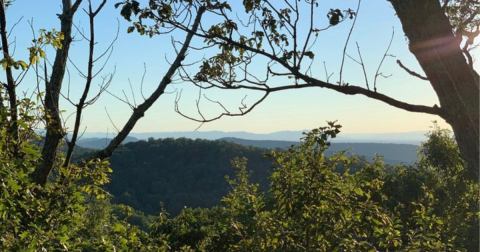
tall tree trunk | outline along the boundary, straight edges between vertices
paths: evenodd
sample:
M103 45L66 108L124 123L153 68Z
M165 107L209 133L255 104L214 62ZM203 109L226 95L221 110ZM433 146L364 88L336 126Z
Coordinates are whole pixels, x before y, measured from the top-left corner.
M7 82L6 87L8 95L10 108L10 118L11 122L8 126L8 132L9 136L7 141L12 143L14 147L14 155L17 156L18 154L19 137L18 130L18 116L17 105L16 84L13 77L12 69L12 65L7 65L5 68ZM4 0L0 0L0 26L1 48L3 52L3 57L7 60L11 58L9 51L8 35L6 29L6 8ZM1 106L3 106L3 101L0 97Z
M59 17L61 21L61 31L64 35L64 39L62 44L62 48L57 50L55 60L52 68L52 72L50 80L45 80L46 82L45 107L47 132L44 145L42 152L41 161L31 176L34 182L40 185L45 185L48 176L53 168L56 158L57 151L59 144L65 133L64 132L60 116L59 103L59 99L67 62L70 45L72 41L71 34L74 14L83 0L76 0L73 6L71 0L62 0L63 6L63 12Z
M469 175L478 179L479 170L479 75L468 64L465 57L460 48L461 37L456 37L453 33L453 29L438 0L390 0L402 24L404 32L410 42L409 49L415 56L428 78L438 97L442 111L441 117L451 125L462 156L468 166Z

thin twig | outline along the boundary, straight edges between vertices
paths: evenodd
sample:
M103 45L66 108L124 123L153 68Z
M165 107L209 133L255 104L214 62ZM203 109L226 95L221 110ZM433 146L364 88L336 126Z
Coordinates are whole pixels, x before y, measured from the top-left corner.
M322 63L324 64L324 68L326 77L326 82L329 83L329 81L330 77L334 74L332 72L329 76L327 69L325 61Z
M394 37L395 31L394 32L394 27L392 27L392 33L390 41L388 46L377 69L374 80L374 89L375 93L377 91L377 87L376 85L377 81L377 77L379 76L383 76L382 73L379 73L381 67L386 57L389 55L388 52L390 48Z
M405 66L404 66L400 60L398 60L396 61L398 65L408 73L413 76L414 76L423 80L429 81L429 79L428 78L421 75L411 70Z
M104 107L106 113L112 125L113 125L117 132L120 132L119 129L118 129L110 116L106 107Z
M364 75L365 80L366 84L367 90L370 90L369 87L368 79L365 67L365 65L362 58L360 48L358 42L356 42L358 52L360 60L360 64L361 64Z
M354 20L351 27L344 46L343 52L342 59L339 76L339 80L338 84L341 85L342 85L343 79L342 81L342 76L344 63L346 52L347 47L356 22L361 3L361 0L359 0L358 3L357 9L355 15Z

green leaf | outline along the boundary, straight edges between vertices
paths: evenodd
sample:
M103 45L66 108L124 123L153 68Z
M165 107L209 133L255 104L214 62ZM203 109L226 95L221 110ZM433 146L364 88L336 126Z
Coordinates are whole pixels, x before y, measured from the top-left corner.
M363 196L364 194L363 190L360 188L355 188L354 191L357 195Z
M22 68L22 70L25 70L28 66L26 62L20 60L19 62L18 60L18 62Z

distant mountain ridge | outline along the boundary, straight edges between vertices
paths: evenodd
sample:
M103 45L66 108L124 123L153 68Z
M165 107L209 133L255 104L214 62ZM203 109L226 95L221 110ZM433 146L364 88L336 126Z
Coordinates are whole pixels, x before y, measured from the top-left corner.
M179 138L183 137L191 139L198 139L215 140L228 137L232 137L249 140L264 140L287 141L298 141L303 135L302 133L309 130L301 130L299 131L282 131L270 133L256 133L244 132L202 131L170 132L154 132L130 133L129 136L132 137L145 140L151 137L155 139L164 138ZM388 143L411 144L419 145L421 142L426 140L425 135L428 131L413 131L415 132L391 133L342 133L332 141L335 142L347 142L351 143L355 142L370 143ZM89 132L85 132L83 138L97 138L105 140L107 138L112 138L116 135L111 133Z
M367 160L371 161L376 154L381 155L386 163L389 164L394 165L403 163L407 165L417 161L417 145L409 144L385 143L365 143L332 142L331 147L326 152L327 156L340 151L347 150L347 155L352 154L352 153L358 156L364 156ZM293 145L299 144L299 141L258 140L252 140L233 137L224 137L216 140L231 142L245 146L250 146L269 149L273 149L280 148L285 149ZM101 149L106 147L112 139L110 138L81 138L77 143L78 146L90 149ZM134 137L129 136L124 140L123 144L140 141L139 139ZM180 136L175 139L181 138Z
M343 134L347 136L334 138L331 147L327 154L349 149L349 153L354 153L359 156L364 156L370 161L377 154L383 156L385 162L393 165L402 163L409 164L417 160L417 146L422 140L420 136L425 137L425 132L409 132L405 133L371 134ZM292 145L298 144L301 137L303 137L303 131L284 131L265 134L259 134L244 132L232 132L212 131L206 132L194 131L192 132L173 132L141 133L131 133L123 142L123 144L143 140L151 139L182 138L193 139L222 140L248 146L272 149L277 148L286 148ZM106 138L106 134L100 133L97 134L87 133L76 143L81 147L93 149L101 149L106 147L112 139L113 136ZM94 136L104 134L104 137L93 137L89 138L88 136ZM403 141L395 140L393 139L403 138Z
M326 152L327 156L340 151L347 150L347 154L352 153L358 156L365 156L369 161L377 154L383 156L385 162L393 165L402 163L407 165L413 162L417 161L417 145L407 144L376 143L345 143L333 142L329 149ZM249 140L229 137L229 138L218 139L224 141L231 142L243 145L270 149L281 148L287 148L293 145L299 144L299 142L291 141L258 140Z
M97 149L102 149L106 147L110 142L113 138L98 138L100 137L86 138L82 137L77 141L77 145L78 145L84 148ZM128 136L127 136L125 140L121 143L125 144L126 143L139 141L140 140L134 137Z

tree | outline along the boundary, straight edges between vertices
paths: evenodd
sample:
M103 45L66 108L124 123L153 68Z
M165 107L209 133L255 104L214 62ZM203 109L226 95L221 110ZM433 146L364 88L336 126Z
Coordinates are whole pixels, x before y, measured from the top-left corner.
M479 11L480 6L478 1L459 1L463 8L467 9L466 17L456 27L452 25L445 13L448 9L448 0L442 8L439 2L434 0L409 2L392 0L390 1L403 25L403 29L410 42L409 48L420 64L439 99L441 107L438 114L452 126L462 156L469 166L470 173L478 179L479 165L479 123L480 119L479 102L479 74L473 69L472 60L467 50L469 43L473 43L473 38L478 36ZM464 35L468 37L463 50L460 47ZM467 29L476 26L476 31L468 33Z
M97 43L95 39L95 20L98 14L106 4L106 0L93 4L91 0L86 1L80 0L62 0L62 13L58 15L60 22L60 31L48 31L41 29L39 38L34 38L32 47L28 48L30 53L28 64L21 60L14 60L9 53L9 47L7 27L7 8L12 5L11 1L1 1L0 2L0 33L2 44L3 58L0 62L5 70L7 82L2 84L0 88L0 107L3 118L2 124L9 128L9 133L5 139L13 146L13 156L21 157L17 149L25 142L31 140L27 138L19 138L20 125L24 117L19 116L19 98L16 92L17 86L21 84L30 69L34 69L39 85L44 84L44 93L38 93L43 109L36 112L43 114L43 121L38 123L44 125L46 132L42 148L42 156L30 176L36 184L45 186L48 178L59 159L57 157L59 146L64 140L68 146L66 158L62 162L64 167L71 165L72 154L79 136L83 111L98 100L100 96L108 87L112 80L113 73L104 78L97 94L91 94L91 87L94 80L104 68L105 65L94 69L94 65L100 60L108 61L109 55L113 49L112 44L103 52L95 53L95 47ZM75 14L84 2L86 6L84 10L88 18L88 33L76 25L75 30L88 42L88 59L86 63L86 72L82 72L76 65L72 65L85 80L84 89L80 98L76 101L62 93L62 85L67 71L70 47L73 42L72 32ZM184 59L194 33L186 34L182 47L178 52L172 64L157 86L156 90L139 105L129 104L133 111L128 121L106 148L95 153L86 159L86 163L92 160L108 158L128 135L138 121L153 104L161 96ZM75 121L71 138L67 134L65 124L61 116L60 100L62 96L75 107ZM208 8L202 7L196 12L196 17L189 28L193 31L197 30L203 13ZM55 55L50 72L48 68L49 62L45 50L45 46L52 46L55 50ZM19 70L18 78L13 76L15 70ZM162 14L168 17L171 13L166 12ZM7 96L2 95L5 89ZM9 102L6 108L4 102ZM21 111L29 111L28 108Z
M376 80L382 74L377 70L372 88L366 78L366 88L345 82L342 78L345 53L342 57L342 65L337 83L330 82L328 74L325 81L312 75L310 71L316 53L310 49L315 42L315 38L320 32L332 28L349 19L353 20L350 33L354 28L361 0L355 10L332 9L327 14L329 24L323 28L318 26L319 1L292 1L246 0L242 2L247 16L235 17L228 3L216 9L207 11L218 21L211 26L211 19L196 32L192 31L182 21L187 20L202 6L218 5L220 1L168 1L150 0L148 7L141 7L137 1L126 0L120 13L129 21L134 13L137 19L129 30L137 30L140 34L157 35L171 28L180 29L204 39L207 48L218 47L217 54L201 61L198 72L192 74L186 67L182 67L183 79L203 89L214 88L228 90L244 89L262 92L265 94L248 108L242 103L239 113L232 113L221 106L226 111L213 118L206 118L200 112L200 119L182 113L177 104L176 111L188 118L201 122L209 122L224 116L237 116L249 113L270 94L275 92L303 88L317 87L329 89L348 95L363 95L406 111L436 115L446 120L452 127L463 158L468 164L471 176L478 179L479 157L479 75L473 68L473 61L469 52L472 47L474 38L479 35L479 1L464 0L460 1L441 1L435 0L413 1L389 0L402 24L404 32L409 41L409 49L415 56L426 75L424 77L410 70L399 61L399 65L410 73L430 82L440 102L440 106L429 106L410 104L385 95L377 91ZM248 70L254 58L266 58L266 78L256 76ZM270 84L273 77L289 77L291 84ZM173 12L170 17L160 16L156 13ZM300 31L302 26L309 26L305 34ZM356 62L364 67L359 48L360 61ZM350 38L350 34L345 44L345 50Z
M72 42L72 30L74 16L83 0L70 1L72 0L62 0L62 13L58 15L60 22L60 31L52 30L53 31L40 30L40 36L33 39L33 45L29 49L29 59L28 64L21 60L15 61L9 53L9 48L7 28L7 7L11 6L13 2L1 0L0 5L0 17L3 57L2 61L7 77L7 84L2 83L2 92L4 87L8 90L9 111L3 119L10 130L7 139L11 139L14 155L20 158L17 148L32 139L19 139L19 125L28 118L29 108L21 109L25 112L23 117L19 117L16 89L31 69L36 73L38 80L42 80L45 92L41 102L44 109L37 111L43 114L43 122L46 129L46 133L40 159L35 170L31 172L30 176L38 185L45 185L48 177L57 162L58 146L66 135L65 129L61 117L61 109L59 105L63 81L67 67L70 47ZM90 24L90 41L88 69L88 74L83 74L86 80L84 94L77 105L77 120L74 131L74 138L69 143L69 150L64 166L68 166L78 133L81 114L84 108L95 101L100 94L91 100L86 100L94 74L92 72L93 65L94 25L94 18L107 2L104 0L98 5L97 9L93 9L91 1L88 1L88 12ZM50 72L48 70L45 50L45 46L52 46L56 53ZM20 70L18 77L14 79L12 69ZM37 93L38 97L42 97L43 93ZM1 102L3 107L3 98Z

